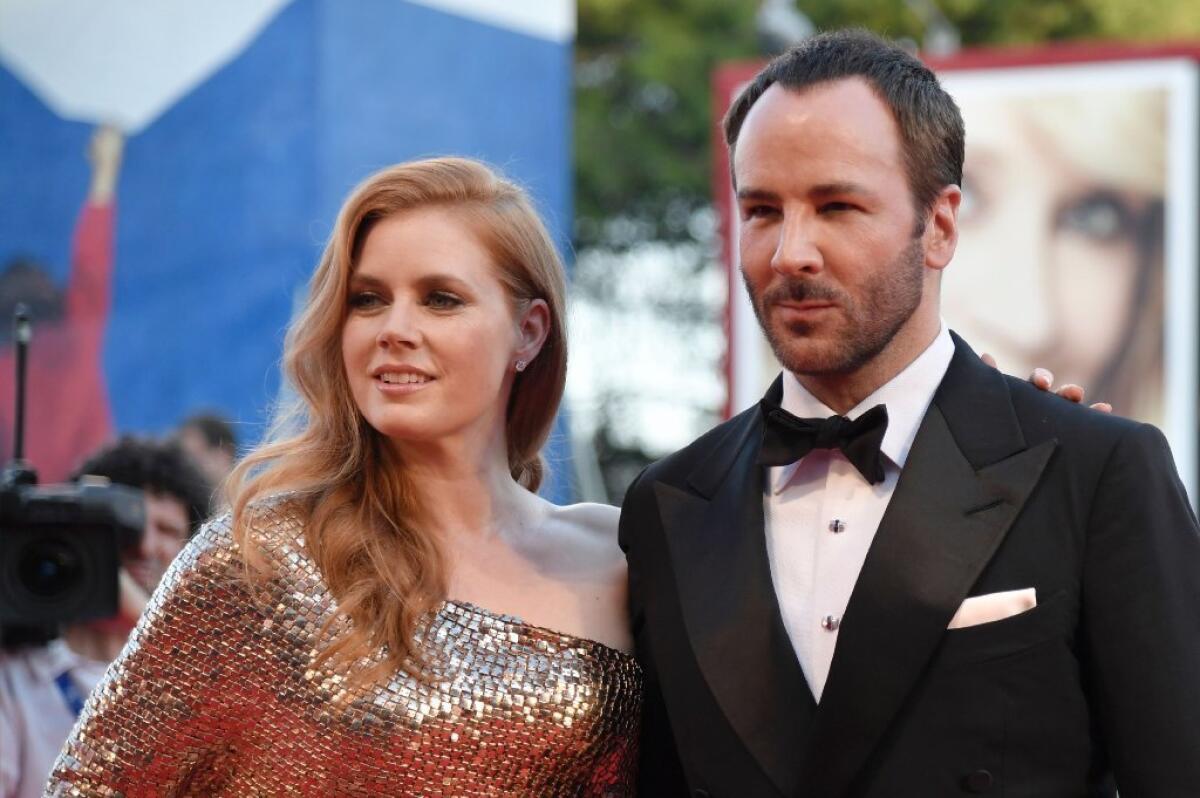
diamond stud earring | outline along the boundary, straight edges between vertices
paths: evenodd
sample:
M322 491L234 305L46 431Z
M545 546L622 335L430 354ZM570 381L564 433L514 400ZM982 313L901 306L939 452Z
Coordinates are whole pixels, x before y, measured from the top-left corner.
M522 372L526 369L527 365L526 361L522 359L518 359L515 364L515 372Z

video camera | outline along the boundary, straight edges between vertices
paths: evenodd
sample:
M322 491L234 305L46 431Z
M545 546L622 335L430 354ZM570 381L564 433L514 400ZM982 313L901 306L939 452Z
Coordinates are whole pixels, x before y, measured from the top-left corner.
M146 514L141 490L107 484L107 480L84 479L78 484L38 486L36 472L23 461L26 360L32 333L27 310L19 304L15 313L16 385L14 458L0 477L0 645L52 640L64 624L113 616L118 610L120 551L140 543Z

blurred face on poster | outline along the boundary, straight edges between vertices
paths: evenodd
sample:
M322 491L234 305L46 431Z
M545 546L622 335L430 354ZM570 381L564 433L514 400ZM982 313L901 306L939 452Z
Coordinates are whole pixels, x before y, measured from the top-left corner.
M1036 366L1050 367L1058 378L1086 385L1092 398L1112 402L1123 414L1161 423L1163 350L1163 204L1165 184L1165 92L1159 89L1097 90L1027 94L956 93L966 125L967 141L957 255L943 280L943 310L948 322L978 350L992 353L1007 373L1026 374Z

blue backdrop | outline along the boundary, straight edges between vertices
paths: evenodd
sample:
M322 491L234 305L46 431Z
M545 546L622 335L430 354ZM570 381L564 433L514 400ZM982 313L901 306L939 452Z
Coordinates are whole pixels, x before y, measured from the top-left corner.
M240 55L127 142L118 190L113 304L104 349L104 369L117 430L163 433L196 408L216 408L239 422L243 441L257 440L281 384L278 368L283 333L295 298L315 263L343 196L364 176L383 165L419 156L451 153L479 157L497 165L530 190L566 254L571 213L569 140L571 55L569 43L539 39L396 0L296 0L282 11ZM59 281L66 278L71 233L86 192L90 169L83 155L93 128L57 118L12 75L0 68L0 263L19 253L46 263ZM559 433L549 453L559 472L547 491L553 499L568 499L566 443ZM12 376L0 375L6 390Z

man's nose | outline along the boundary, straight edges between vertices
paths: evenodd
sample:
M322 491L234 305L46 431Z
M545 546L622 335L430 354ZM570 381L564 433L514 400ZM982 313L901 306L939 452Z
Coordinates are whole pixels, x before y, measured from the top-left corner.
M800 215L786 216L778 228L778 239L771 261L771 268L781 275L790 277L802 274L814 274L823 270L823 256L815 236L813 220Z

